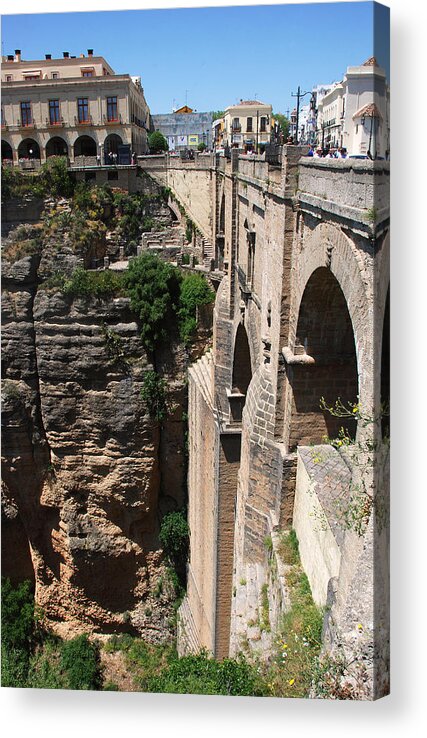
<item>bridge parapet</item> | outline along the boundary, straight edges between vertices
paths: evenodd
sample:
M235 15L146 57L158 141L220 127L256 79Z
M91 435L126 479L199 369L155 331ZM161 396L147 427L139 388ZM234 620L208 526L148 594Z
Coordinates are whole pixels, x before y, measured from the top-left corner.
M378 224L389 218L389 185L390 165L388 161L316 159L309 157L302 157L299 162L298 197L301 205L315 206L345 218L358 221L369 225Z

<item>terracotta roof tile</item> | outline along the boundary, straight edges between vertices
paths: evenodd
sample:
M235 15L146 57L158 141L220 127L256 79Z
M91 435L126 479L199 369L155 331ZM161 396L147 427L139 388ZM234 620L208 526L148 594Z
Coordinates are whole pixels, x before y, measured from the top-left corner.
M380 118L378 119L382 120L382 116L376 104L375 103L371 103L364 106L357 111L352 115L353 119L364 116L367 117Z
M378 63L375 56L372 56L363 63L362 66L378 66Z

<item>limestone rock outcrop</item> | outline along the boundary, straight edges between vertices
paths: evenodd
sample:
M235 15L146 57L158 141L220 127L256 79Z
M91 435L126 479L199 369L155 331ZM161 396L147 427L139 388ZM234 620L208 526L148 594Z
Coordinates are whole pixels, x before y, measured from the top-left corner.
M138 325L127 298L72 298L38 284L39 256L28 256L11 264L3 263L3 328L2 339L3 381L3 573L17 580L34 576L36 598L49 625L62 635L81 631L105 633L125 631L139 633L152 641L167 637L173 588L168 578L158 540L160 514L183 505L185 468L182 414L185 397L185 359L178 346L169 346L159 367L168 383L172 412L162 428L148 416L140 394L145 370L152 368L140 339Z

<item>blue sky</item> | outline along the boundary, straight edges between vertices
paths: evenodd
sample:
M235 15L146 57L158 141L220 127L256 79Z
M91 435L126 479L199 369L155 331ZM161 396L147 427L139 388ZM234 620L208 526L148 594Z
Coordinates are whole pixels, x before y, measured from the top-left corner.
M348 2L293 5L184 8L172 9L2 15L2 53L8 54L20 47L24 59L44 58L45 52L61 58L63 50L78 55L90 48L107 59L116 72L141 76L146 98L152 113L166 113L186 102L199 111L222 109L238 100L256 98L272 104L274 111L285 113L296 104L290 93L296 93L299 84L304 92L314 85L340 80L348 66L360 64L374 53L374 25L376 42L375 52L381 65L389 72L388 17L377 4L374 24L374 2Z

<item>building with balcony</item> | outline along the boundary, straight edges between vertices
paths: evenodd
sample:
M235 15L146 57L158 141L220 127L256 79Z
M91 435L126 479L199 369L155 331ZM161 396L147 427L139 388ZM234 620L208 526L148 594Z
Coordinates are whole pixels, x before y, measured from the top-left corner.
M241 100L239 104L227 107L225 111L221 133L221 146L227 146L242 149L246 151L261 151L271 139L271 134L273 127L272 106L256 100Z
M333 85L318 102L317 133L319 144L333 147L344 146L350 155L366 156L388 158L390 146L389 117L389 91L385 71L379 66L374 56L359 66L348 67L343 80Z
M2 99L1 104L2 162L10 162L25 168L34 168L53 155L66 155L73 164L87 163L120 163L122 157L128 159L130 153L143 154L148 150L147 136L150 115L140 78L125 74L117 75L104 58L93 54L93 50L89 49L87 55L70 56L69 52L63 52L63 59L52 59L48 53L44 60L22 61L20 50L2 59Z

